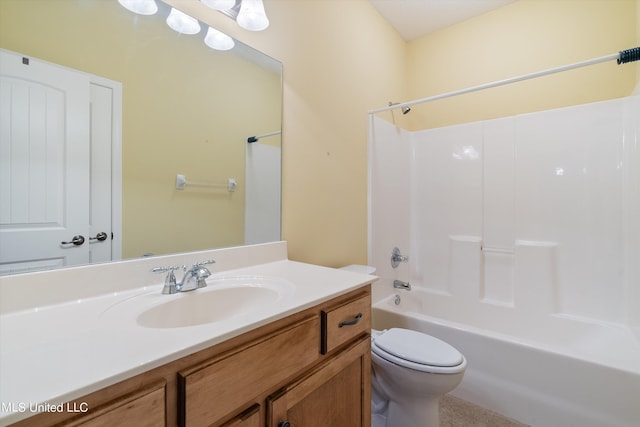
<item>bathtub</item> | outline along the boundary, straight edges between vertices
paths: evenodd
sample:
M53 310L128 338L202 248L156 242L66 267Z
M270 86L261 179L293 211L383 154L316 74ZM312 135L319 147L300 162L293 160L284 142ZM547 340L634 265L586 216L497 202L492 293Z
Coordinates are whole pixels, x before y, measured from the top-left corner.
M473 300L452 303L451 298L414 286L413 290L399 292L377 302L373 306L374 329L401 327L423 332L444 340L458 349L468 359L468 367L462 382L451 394L531 426L556 427L578 426L585 427L640 427L640 344L636 335L622 325L601 323L560 315L549 315L542 317L527 317L509 307Z

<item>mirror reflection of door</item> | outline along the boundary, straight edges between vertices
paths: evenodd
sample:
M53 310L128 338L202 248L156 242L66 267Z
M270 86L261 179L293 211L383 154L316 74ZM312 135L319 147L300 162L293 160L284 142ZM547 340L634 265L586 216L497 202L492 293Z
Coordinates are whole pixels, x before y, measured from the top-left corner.
M62 266L70 266L112 259L112 154L114 103L113 88L97 84L92 76L12 52L0 50L0 274L39 270Z

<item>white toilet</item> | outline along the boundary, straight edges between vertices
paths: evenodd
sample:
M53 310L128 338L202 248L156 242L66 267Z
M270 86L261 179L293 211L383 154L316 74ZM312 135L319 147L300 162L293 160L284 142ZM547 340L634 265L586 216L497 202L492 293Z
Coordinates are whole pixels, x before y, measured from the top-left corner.
M439 403L442 396L455 388L462 380L467 364L465 357L452 346L441 340L426 334L406 329L394 328L381 331L372 330L372 379L372 427L439 427ZM373 266L349 265L341 269L364 274L374 274L376 270Z
M445 342L424 333L400 328L395 328L383 331L372 331L372 427L437 427L439 423L439 403L442 396L453 389L461 382L467 363L465 357L453 347Z

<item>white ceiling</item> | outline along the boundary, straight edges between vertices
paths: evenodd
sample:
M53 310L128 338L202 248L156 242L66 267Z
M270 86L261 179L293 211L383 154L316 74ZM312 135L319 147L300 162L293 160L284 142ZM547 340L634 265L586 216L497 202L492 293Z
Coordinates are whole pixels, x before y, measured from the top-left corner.
M410 41L426 34L482 14L515 1L516 0L369 0L371 3L405 40Z

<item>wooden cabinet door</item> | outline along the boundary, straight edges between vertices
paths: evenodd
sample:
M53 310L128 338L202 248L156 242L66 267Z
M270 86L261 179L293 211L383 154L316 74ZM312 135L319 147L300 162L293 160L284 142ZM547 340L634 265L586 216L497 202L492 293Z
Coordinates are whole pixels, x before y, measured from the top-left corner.
M319 366L301 379L282 389L267 400L267 427L367 427L371 426L370 403L370 337L365 335L343 351Z
M62 425L66 427L109 427L114 426L129 427L161 427L166 425L165 418L166 414L165 403L165 382L161 381L147 386L140 390L117 398L91 410L87 414L56 425ZM78 407L82 410L82 403L74 402Z
M261 427L260 408L260 404L255 404L247 410L242 413L229 421L221 427Z
M255 401L261 394L264 396L288 378L294 378L315 362L320 356L319 348L320 338L320 318L316 315L304 319L250 343L217 356L200 364L178 372L178 413L178 425L185 427L206 427L219 422Z

